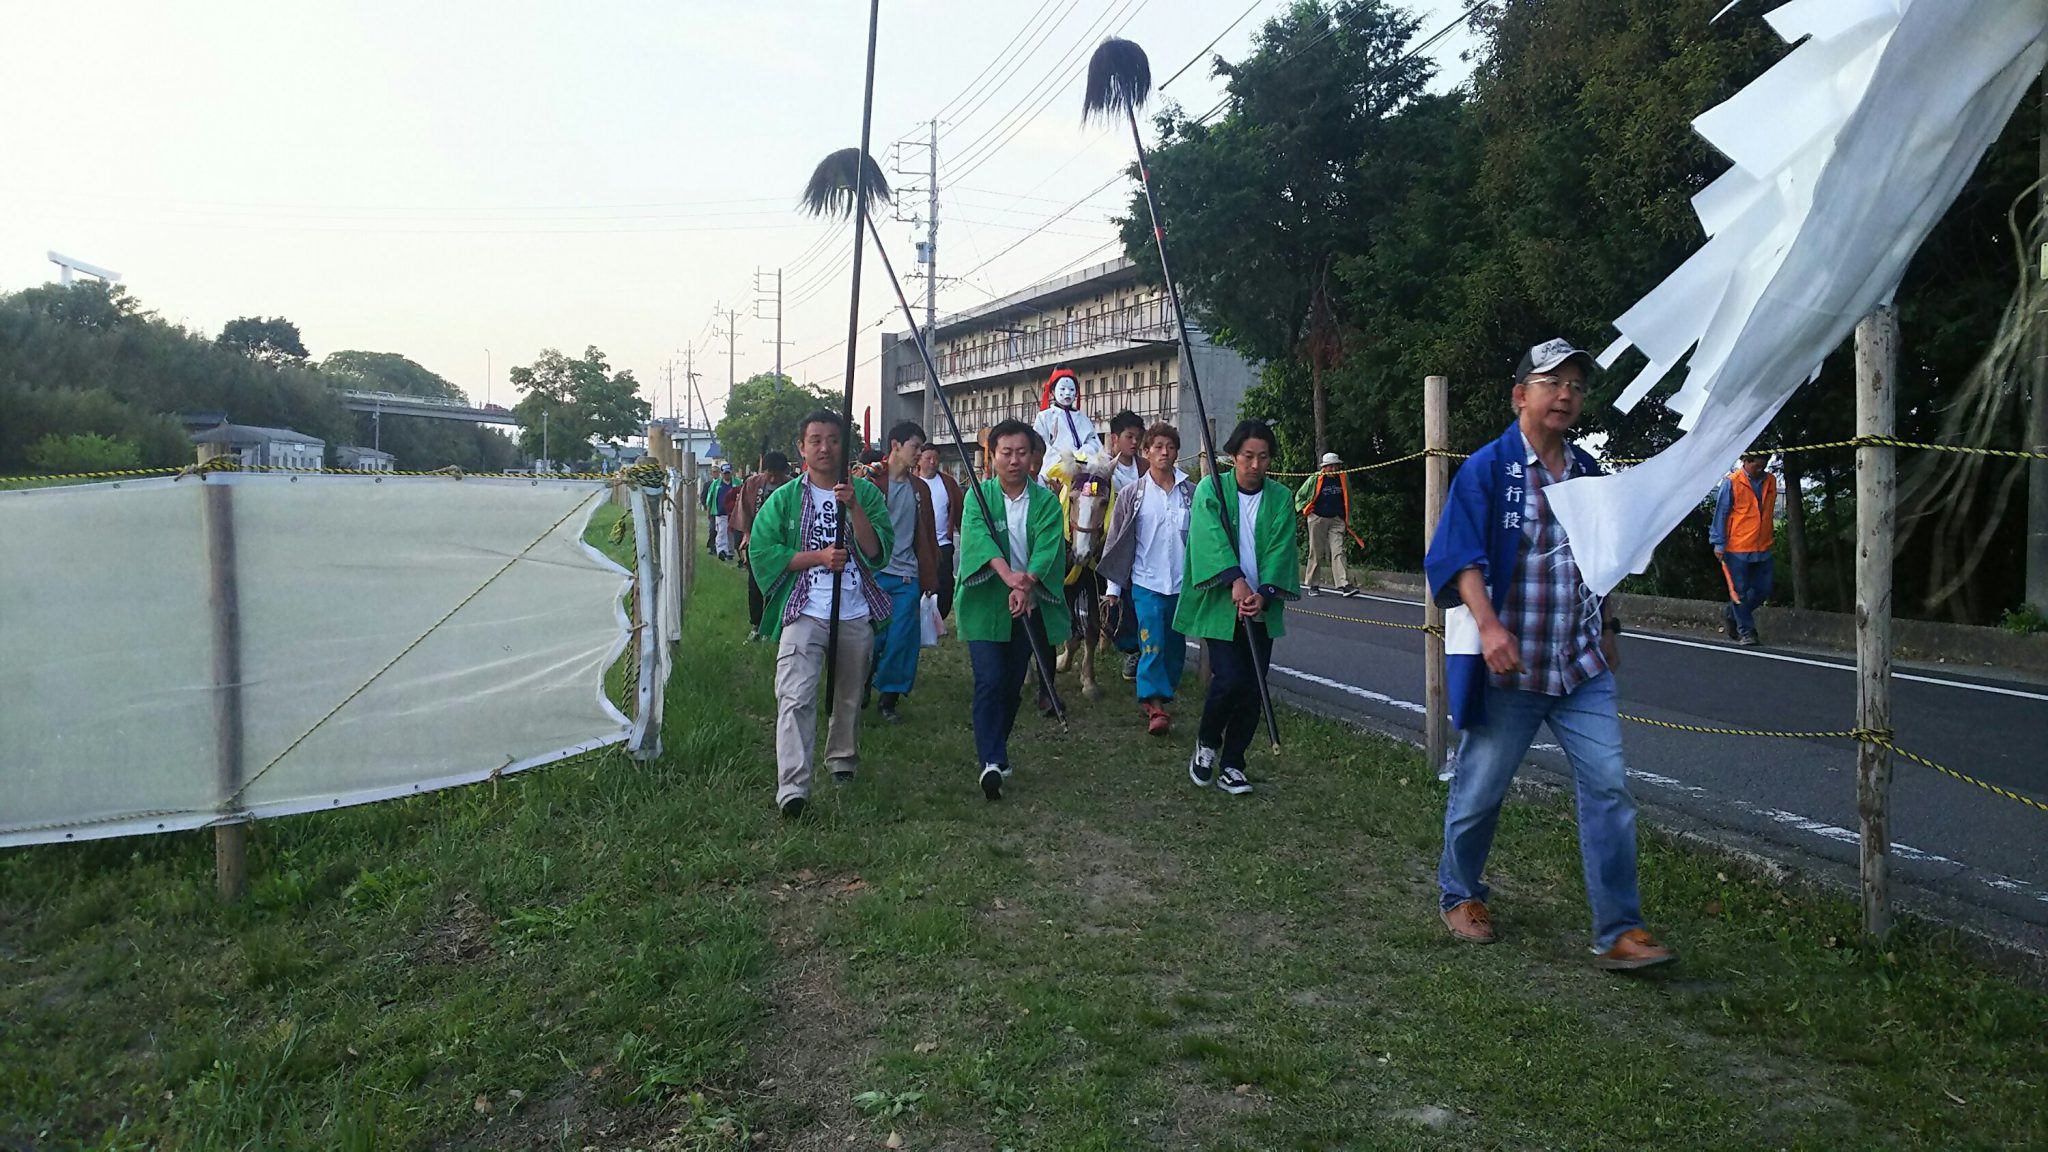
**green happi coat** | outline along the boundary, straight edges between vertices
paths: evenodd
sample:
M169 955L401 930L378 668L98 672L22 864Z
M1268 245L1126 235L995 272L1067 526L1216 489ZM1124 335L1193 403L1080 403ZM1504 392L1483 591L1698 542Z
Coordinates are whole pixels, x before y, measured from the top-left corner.
M1009 562L1009 536L1000 481L992 478L981 481L981 490L995 519L993 539L979 501L965 492L962 525L957 536L958 570L955 611L959 636L966 641L1009 641L1012 637L1012 620L1008 605L1009 588L996 575L989 562L999 556ZM1067 566L1063 516L1057 496L1039 484L1027 482L1030 499L1028 518L1029 555L1028 570L1039 578L1036 609L1051 645L1065 644L1071 633L1071 620L1062 590Z
M764 501L751 526L748 547L749 562L758 586L763 590L764 604L761 628L763 636L770 641L778 639L783 627L783 617L797 580L810 573L788 571L789 562L803 549L801 517L803 491L809 480L808 473L799 473L792 481L781 484ZM846 536L853 562L859 565L864 579L871 581L893 552L893 526L882 491L870 481L855 477L850 481L856 498L877 535L879 550L871 555L861 550L850 520ZM862 623L875 624L872 616Z
M1229 583L1222 580L1223 574L1239 566L1237 547L1238 495L1234 479L1226 471L1221 479L1228 498L1227 512L1231 526L1227 532L1219 515L1215 478L1200 480L1190 514L1183 586L1172 627L1188 636L1229 641L1235 636L1237 617ZM1261 584L1279 589L1279 596L1269 598L1260 618L1272 638L1284 635L1284 603L1300 596L1295 510L1288 491L1269 479L1264 486L1254 535Z

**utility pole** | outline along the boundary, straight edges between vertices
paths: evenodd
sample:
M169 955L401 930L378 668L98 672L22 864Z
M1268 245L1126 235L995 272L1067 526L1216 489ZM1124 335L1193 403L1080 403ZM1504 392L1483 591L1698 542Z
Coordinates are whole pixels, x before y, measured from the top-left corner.
M1857 804L1860 821L1860 879L1865 932L1876 939L1888 935L1892 921L1888 882L1891 702L1893 582L1896 450L1886 445L1866 444L1856 448L1856 606L1858 693L1857 727L1865 733L1858 745ZM1857 437L1892 437L1895 433L1895 391L1899 337L1895 309L1884 304L1860 321L1855 337Z
M686 389L689 396L695 396L704 430L707 435L707 443L712 430L708 415L708 409L704 406L701 394L696 385L699 375L693 371L693 349L685 349L686 361ZM686 409L688 401L686 397Z
M939 281L936 258L939 209L938 132L940 123L936 118L929 122L927 139L898 141L895 147L895 170L899 177L923 177L923 186L899 184L899 205L910 203L909 194L922 191L927 195L924 214L903 215L900 207L896 218L900 221L925 225L925 238L917 244L917 268L910 273L911 277L923 276L925 283L925 311L924 334L927 343L932 341L936 318L936 292ZM924 400L922 423L927 429L931 428L938 402L928 383ZM922 148L927 152L926 165L921 173L907 167L906 149ZM893 382L884 380L883 388L893 387Z
M673 367L673 358L671 357L665 367L665 375L667 391L667 405L669 418L672 422L675 415L673 382L674 376Z
M728 344L728 396L736 382L735 357L736 323L737 309L715 310L715 315L725 318L723 331L718 333L726 337Z
M774 339L766 341L774 346L774 358L775 390L779 391L782 374L782 349L788 343L782 337L783 305L783 271L779 268L774 271L774 290L773 294L775 334ZM755 318L767 319L761 315L761 309L767 301L767 295L763 286L764 273L757 269L755 280L756 297L755 306Z

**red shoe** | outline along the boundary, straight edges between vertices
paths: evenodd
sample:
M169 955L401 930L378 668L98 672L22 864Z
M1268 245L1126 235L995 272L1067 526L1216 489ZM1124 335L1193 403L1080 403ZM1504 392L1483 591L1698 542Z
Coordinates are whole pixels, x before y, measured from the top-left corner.
M1152 735L1164 735L1170 731L1171 716L1158 704L1148 701L1141 705L1148 719L1148 733Z

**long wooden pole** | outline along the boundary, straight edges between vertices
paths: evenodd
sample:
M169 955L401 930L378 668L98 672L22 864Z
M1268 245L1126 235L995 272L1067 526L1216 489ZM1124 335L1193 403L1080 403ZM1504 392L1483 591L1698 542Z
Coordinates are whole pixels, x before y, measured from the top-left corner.
M234 811L243 781L244 729L239 605L232 486L212 481L201 475L202 517L208 561L209 583L208 597L211 626L211 664L217 787L220 797L220 813L224 818ZM246 889L246 823L222 823L214 826L217 888L219 899L230 903L241 899ZM200 466L231 452L224 444L200 444L197 453Z
M1447 707L1446 655L1443 636L1444 610L1425 591L1425 623L1429 630L1425 636L1425 749L1427 770L1440 773L1449 752L1449 729ZM1449 479L1449 459L1439 454L1449 449L1449 423L1448 376L1432 375L1425 378L1424 447L1432 454L1425 458L1425 507L1424 544L1425 552L1432 541L1447 495Z
M1891 727L1891 633L1896 462L1894 448L1866 443L1857 448L1857 498L1856 609L1859 729L1888 737ZM1890 748L1867 737L1859 744L1857 773L1861 890L1865 931L1876 938L1887 935L1892 922L1887 873L1889 842L1888 805L1892 763ZM1855 339L1857 436L1892 437L1895 429L1894 389L1898 360L1898 329L1894 307L1885 304L1858 323Z

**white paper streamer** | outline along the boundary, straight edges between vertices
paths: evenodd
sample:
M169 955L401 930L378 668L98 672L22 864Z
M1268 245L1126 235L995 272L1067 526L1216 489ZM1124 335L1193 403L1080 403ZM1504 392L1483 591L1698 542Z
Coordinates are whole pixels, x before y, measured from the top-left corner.
M2048 57L2048 0L1792 0L1765 17L1787 41L1805 40L1786 58L1693 125L1735 165L1692 201L1710 240L1615 323L1623 336L1600 357L1605 366L1632 344L1652 361L1617 403L1629 411L1677 364L1687 362L1686 382L1666 403L1687 433L1663 453L1620 475L1574 479L1546 489L1589 587L1602 594L1648 565L1657 544L1691 512L1795 390L1868 312L1891 296L1909 260L1975 169Z

